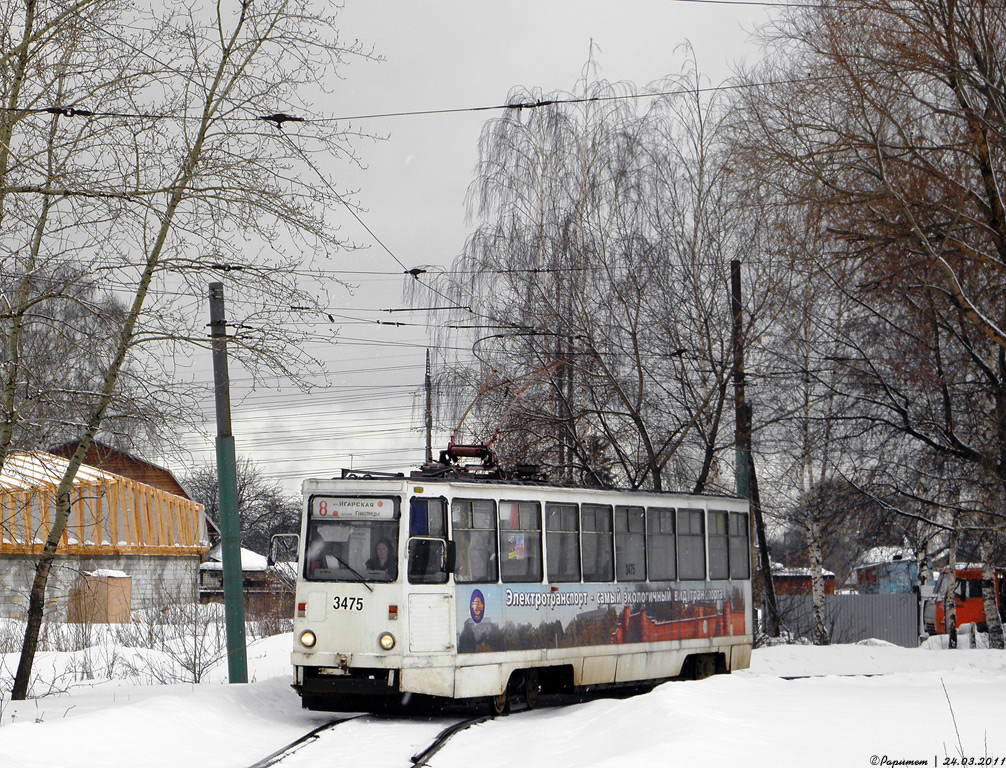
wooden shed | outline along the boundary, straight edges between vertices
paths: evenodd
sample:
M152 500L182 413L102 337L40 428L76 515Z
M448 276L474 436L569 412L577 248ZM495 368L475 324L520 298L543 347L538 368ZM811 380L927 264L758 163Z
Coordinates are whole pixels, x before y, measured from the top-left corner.
M57 571L50 587L51 599L60 601L81 572L113 569L127 574L132 578L133 608L151 606L169 593L176 597L196 598L198 565L209 548L206 523L202 506L180 495L84 464L77 473L71 496L71 513L57 553ZM9 455L0 474L0 615L17 615L17 607L25 605L36 556L41 553L55 514L55 493L68 464L67 459L40 451Z
M775 592L779 595L812 594L812 571L808 568L788 568L777 563L772 563L772 576ZM835 594L835 573L824 569L823 573L824 587L824 593L828 595Z
M120 475L189 500L189 494L170 470L122 450L94 441L85 456L84 462L91 467ZM54 455L69 459L75 454L79 446L79 441L73 441L50 448L48 452Z
M242 589L246 616L257 619L272 617L288 618L294 616L296 577L296 563L281 562L270 566L266 558L247 549L241 548ZM224 603L222 558L220 544L209 551L205 561L199 566L199 597L201 603Z

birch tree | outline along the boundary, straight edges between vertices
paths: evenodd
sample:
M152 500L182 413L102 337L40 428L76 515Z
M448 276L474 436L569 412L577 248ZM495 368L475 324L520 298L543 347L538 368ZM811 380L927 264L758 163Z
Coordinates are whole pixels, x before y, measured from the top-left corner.
M306 0L221 0L210 6L177 2L150 16L119 2L41 3L25 0L5 6L2 18L5 45L0 70L4 109L0 118L0 244L4 276L4 419L0 442L0 464L16 445L17 426L35 392L26 388L30 319L61 315L50 306L78 300L66 291L38 288L57 274L88 275L118 301L115 312L106 312L101 301L88 308L104 329L102 344L89 345L96 376L71 394L79 413L69 426L80 445L58 483L54 520L37 560L23 648L12 697L25 698L43 614L46 585L69 513L74 478L92 442L114 414L128 410L124 396L132 384L149 397L156 388L138 374L163 371L157 364L186 342L208 343L193 297L204 293L207 272L241 290L240 324L231 333L231 354L290 373L306 358L297 350L298 334L281 324L285 314L313 304L315 296L299 287L294 271L309 266L311 253L325 254L341 246L324 220L324 205L342 202L330 183L316 183L308 152L337 152L352 158L351 133L338 126L302 122L316 85L349 56L366 52L341 43L328 4Z
M473 361L463 358L439 377L453 384L461 413L476 400L465 427L478 441L497 437L510 463L540 463L560 477L590 483L661 489L668 483L698 491L731 483L732 467L721 467L721 451L732 442L732 431L723 432L733 357L730 317L730 260L751 252L759 235L757 210L744 189L731 182L729 155L720 137L725 110L700 88L701 77L693 70L660 86L666 97L632 100L633 88L592 79L589 67L575 94L547 94L514 88L508 100L515 107L485 125L480 142L480 162L468 194L474 229L461 256L434 291L464 309L449 326L470 333ZM755 298L745 312L752 327L763 321ZM457 347L457 341L444 337L442 347Z

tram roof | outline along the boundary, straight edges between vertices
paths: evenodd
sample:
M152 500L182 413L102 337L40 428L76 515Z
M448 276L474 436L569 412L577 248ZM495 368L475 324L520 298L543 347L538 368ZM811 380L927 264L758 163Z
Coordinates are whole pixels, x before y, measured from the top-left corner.
M505 478L449 473L435 475L417 472L411 474L371 472L364 470L343 470L342 476L327 478L311 478L319 482L339 481L390 482L397 481L411 485L440 484L497 487L515 487L611 494L620 494L646 496L663 496L715 498L729 500L748 501L734 494L705 492L700 494L679 490L660 490L632 489L589 486L581 484L534 479Z

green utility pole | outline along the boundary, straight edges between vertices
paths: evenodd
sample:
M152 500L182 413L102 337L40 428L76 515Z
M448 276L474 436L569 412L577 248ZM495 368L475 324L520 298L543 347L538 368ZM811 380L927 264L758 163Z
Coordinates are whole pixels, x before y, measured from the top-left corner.
M236 455L231 425L226 325L222 283L210 283L209 288L211 330L217 425L216 447L225 611L225 622L229 683L244 683L248 682L240 542L240 530L237 503Z

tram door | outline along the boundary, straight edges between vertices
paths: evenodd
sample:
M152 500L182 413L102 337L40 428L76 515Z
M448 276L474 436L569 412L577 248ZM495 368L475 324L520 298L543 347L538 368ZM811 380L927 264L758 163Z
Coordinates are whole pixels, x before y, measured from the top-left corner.
M452 595L447 585L448 577L454 566L454 546L447 538L447 504L444 498L411 497L409 505L407 560L409 643L408 652L425 654L449 652L453 650L453 612Z

